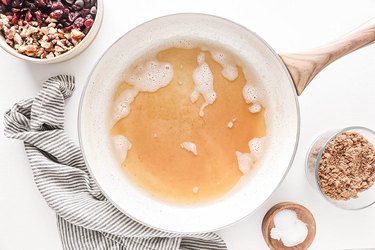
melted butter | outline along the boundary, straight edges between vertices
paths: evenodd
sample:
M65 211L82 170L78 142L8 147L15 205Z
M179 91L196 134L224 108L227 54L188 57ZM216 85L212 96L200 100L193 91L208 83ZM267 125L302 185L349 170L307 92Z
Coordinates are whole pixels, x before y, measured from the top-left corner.
M252 74L245 79L242 68L237 65L238 77L234 80L230 81L221 74L223 67L211 57L210 52L205 52L205 61L209 66L214 78L215 102L205 108L205 115L200 118L199 113L201 106L206 102L201 94L197 101L192 103L190 97L195 88L193 77L194 72L199 66L197 60L198 55L202 52L199 48L192 49L172 48L157 53L157 61L170 63L174 70L173 79L169 84L152 93L148 92L140 92L135 98L131 105L131 112L115 124L111 131L112 135L124 135L132 145L122 165L123 170L135 183L155 197L167 201L182 203L188 203L211 200L221 196L229 191L239 180L243 174L240 170L237 161L236 152L249 152L249 142L252 138L265 136L266 126L264 116L265 107L258 113L249 113L249 105L244 101L243 90L247 82L257 81ZM195 155L181 148L180 144L185 141L193 141L199 150L199 154ZM114 94L114 101L126 90L131 89L131 82L121 82ZM228 122L236 116L236 123L230 130L227 126Z

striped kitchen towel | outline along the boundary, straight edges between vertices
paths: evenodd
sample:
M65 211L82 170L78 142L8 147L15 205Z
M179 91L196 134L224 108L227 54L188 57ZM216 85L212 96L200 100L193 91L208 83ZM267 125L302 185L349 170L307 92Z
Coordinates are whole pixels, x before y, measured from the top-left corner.
M145 226L131 219L114 207L103 195L87 170L80 148L71 141L64 132L64 101L71 96L75 87L74 77L68 76L57 76L49 79L45 82L42 89L35 98L21 101L17 103L5 113L5 135L10 138L18 139L24 141L25 148L31 167L36 185L49 206L56 212L59 232L64 250L131 250L135 249L156 250L173 250L178 249L189 250L213 249L218 250L227 249L224 241L214 233L194 234L182 235L160 231Z

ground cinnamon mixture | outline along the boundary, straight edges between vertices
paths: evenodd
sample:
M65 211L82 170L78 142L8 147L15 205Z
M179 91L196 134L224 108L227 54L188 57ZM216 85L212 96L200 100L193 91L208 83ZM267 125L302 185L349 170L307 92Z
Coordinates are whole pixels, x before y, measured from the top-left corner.
M359 133L353 132L344 132L331 141L326 148L320 160L319 175L319 181L321 188L326 195L331 198L337 200L347 200L358 197L358 193L366 190L374 184L375 180L375 149L373 145Z

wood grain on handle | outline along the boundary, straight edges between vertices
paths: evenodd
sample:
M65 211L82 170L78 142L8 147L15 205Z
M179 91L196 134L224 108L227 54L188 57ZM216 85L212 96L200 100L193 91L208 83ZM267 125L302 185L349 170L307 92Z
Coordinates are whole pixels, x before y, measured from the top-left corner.
M329 44L306 52L293 54L280 55L280 56L287 68L293 80L297 90L297 94L300 95L313 78L323 69L331 63L340 58L356 50L375 42L375 17L355 30L338 40Z

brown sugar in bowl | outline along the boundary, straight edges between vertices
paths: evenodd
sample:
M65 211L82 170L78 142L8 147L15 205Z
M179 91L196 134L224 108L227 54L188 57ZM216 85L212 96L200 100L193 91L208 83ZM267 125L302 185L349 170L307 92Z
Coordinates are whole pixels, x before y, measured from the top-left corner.
M301 205L295 203L289 202L282 202L274 206L268 211L264 217L262 224L262 230L263 236L269 248L273 250L286 250L284 249L293 250L303 250L307 249L312 243L315 237L316 231L316 225L315 220L312 214L308 209ZM308 229L308 233L306 239L301 243L293 247L288 247L284 246L282 241L278 240L272 239L270 235L271 229L275 227L274 221L274 217L276 214L285 209L289 209L294 211L297 213L298 219L306 223Z

